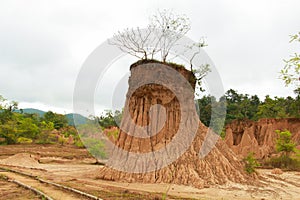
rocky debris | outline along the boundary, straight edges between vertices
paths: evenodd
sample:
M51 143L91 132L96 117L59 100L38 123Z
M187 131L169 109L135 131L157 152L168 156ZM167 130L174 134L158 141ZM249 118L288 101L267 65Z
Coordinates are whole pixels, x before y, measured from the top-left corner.
M215 184L224 184L229 181L241 183L254 183L254 179L245 173L243 164L237 159L235 155L220 138L213 133L215 136L205 140L210 130L199 121L193 101L194 97L194 90L184 90L182 86L174 89L177 91L171 91L172 86L166 86L153 83L136 87L153 73L167 81L171 78L172 73L164 73L162 69L154 63L138 66L131 68L131 76L129 80L129 85L121 127L120 133L116 141L116 146L106 166L99 171L98 178L108 180L130 182L155 183L169 183L189 185L199 188L208 187ZM214 138L218 137L214 148L205 156L201 157L200 152L202 145L214 144ZM191 72L183 68L177 69L177 74L180 74L191 83ZM181 152L186 140L191 138L191 143L186 148L184 152ZM176 156L178 157L173 161L167 164L169 157ZM166 161L160 159L167 154ZM145 130L133 125L139 125L139 127L147 127ZM174 94L179 91L181 98ZM173 144L175 144L171 150L167 148ZM162 154L156 153L161 150L165 150ZM144 159L143 154L150 155ZM142 137L144 134L148 134L148 137ZM156 105L162 105L163 109ZM131 153L138 156L132 156ZM185 106L185 110L181 108Z
M234 121L226 126L226 134L225 141L230 148L237 154L243 157L247 156L249 152L253 152L256 158L261 159L269 157L272 154L276 152L275 146L276 142L277 136L276 130L289 130L292 134L292 140L298 145L300 145L300 119L296 118L286 118L284 119L262 119L256 122L249 120L238 121Z

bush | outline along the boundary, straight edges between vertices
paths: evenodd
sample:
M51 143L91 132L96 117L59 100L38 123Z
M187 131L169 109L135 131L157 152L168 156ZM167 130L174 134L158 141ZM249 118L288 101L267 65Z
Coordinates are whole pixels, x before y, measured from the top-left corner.
M45 131L41 132L38 136L38 139L34 142L37 144L55 144L57 142L57 138L55 134L49 133L49 131Z
M58 137L58 143L61 145L65 145L63 144L67 143L67 139L63 137L65 136L61 135L59 136Z
M284 155L279 156L281 157L276 157L272 158L267 161L266 161L265 165L268 166L275 168L278 168L288 170L300 170L300 160L296 158L292 158L288 156Z
M245 171L249 174L251 174L255 172L255 168L259 166L260 166L260 165L254 157L253 151L252 153L251 151L245 159L244 158L245 164Z
M85 146L88 150L90 154L98 159L106 159L107 157L105 150L105 146L103 141L98 139L90 138L82 138L82 141Z
M117 127L111 127L113 128L106 129L104 130L104 134L105 134L109 137L113 137L113 138L115 141L118 137L120 131L119 130Z
M284 131L276 130L276 134L277 133L279 138L276 141L276 149L278 152L282 152L285 156L289 156L290 153L295 152L295 149L296 145L292 140L292 135L290 131L286 130Z
M1 138L0 136L0 145L7 145L7 142L5 138Z
M32 139L27 138L23 137L19 137L17 140L17 143L22 144L31 144L32 143Z
M74 144L76 147L80 148L84 148L85 147L81 140L79 139L77 139Z

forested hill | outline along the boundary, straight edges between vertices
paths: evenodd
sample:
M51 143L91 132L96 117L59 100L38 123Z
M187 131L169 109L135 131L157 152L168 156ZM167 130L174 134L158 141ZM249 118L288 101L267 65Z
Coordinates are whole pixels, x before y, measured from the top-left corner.
M65 114L65 116L68 122L68 125L73 126L74 126L74 118L75 120L77 125L84 124L86 124L89 119L79 114L69 113L70 114ZM43 117L46 112L38 109L32 108L27 108L23 109L18 109L13 111L17 113L32 114L36 114L40 117Z
M5 99L0 95L0 145L6 144L29 143L47 144L56 143L60 143L62 144L67 142L70 144L77 144L78 146L82 146L81 142L78 135L77 131L74 126L74 120L76 121L76 125L85 125L90 122L88 119L78 114L68 114L66 115L55 113L51 111L45 112L41 110L31 108L29 109L18 109L18 103L14 101L9 101Z
M13 112L22 113L32 114L36 114L41 117L47 112L38 109L30 108L27 108L23 109L18 109Z

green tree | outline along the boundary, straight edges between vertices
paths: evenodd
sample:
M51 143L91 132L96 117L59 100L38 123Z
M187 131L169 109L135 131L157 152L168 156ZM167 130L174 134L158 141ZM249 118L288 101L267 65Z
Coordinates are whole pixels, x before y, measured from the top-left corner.
M272 99L268 94L265 98L264 102L260 105L258 107L258 113L257 111L258 118L283 118L288 117L288 113L286 111L286 106L287 106L284 98L281 98L275 97L275 99Z
M227 110L226 123L228 123L232 121L233 120L238 120L249 119L256 120L257 118L256 114L257 114L258 107L260 103L260 102L259 98L255 95L250 97L249 96L248 94L240 94L236 91L232 89L230 89L225 93L225 97L227 102Z
M293 56L292 54L289 59L285 60L284 59L285 64L284 68L280 71L280 77L284 82L286 86L293 85L294 85L296 89L300 87L300 54L296 52ZM290 36L290 43L292 42L296 42L300 43L300 32L297 32L299 33Z
M13 120L12 119L14 115L14 112L17 108L18 110L18 103L15 101L8 101L8 100L4 98L0 95L0 123L2 123L2 124L9 120Z
M117 110L113 113L111 110L107 110L103 113L102 113L100 117L95 117L95 119L94 120L103 128L117 127L120 123L121 121L123 112Z
M36 138L38 133L40 132L39 127L35 124L34 124L32 119L30 118L23 118L19 117L18 123L18 127L19 136L22 137L34 139Z
M51 132L54 130L54 124L55 123L51 122L42 121L40 124L40 133L38 134L37 141L35 142L42 144L47 144L55 142L56 139L54 135L53 136Z
M276 150L279 152L281 152L285 155L283 156L288 156L291 154L289 153L295 152L295 149L296 145L292 140L291 138L292 136L291 132L287 130L284 131L276 130L276 134L277 133L279 138L276 141Z
M17 137L18 139L19 134L17 126L17 121L13 120L9 120L4 123L0 125L0 137L5 139L5 144L15 144L17 141Z
M198 107L200 115L200 120L204 125L209 126L211 118L211 114L212 104L211 106L212 101L216 101L215 97L208 95L209 96L204 96L201 98L197 100Z
M48 122L52 122L54 124L54 128L57 129L59 129L67 126L68 125L68 121L65 115L55 113L51 111L49 111L45 113L42 119L42 121Z
M220 118L224 117L218 114L219 107L222 108L222 104L226 101L227 109L225 125L235 120L242 120L247 119L256 121L262 118L275 118L300 117L300 88L297 94L297 98L288 97L284 98L280 97L271 98L268 94L262 102L257 95L239 94L236 90L230 89L217 101L215 97L208 96L204 96L197 100L197 105L200 111L200 120L208 127L211 123L212 107L217 112L212 114ZM215 117L215 121L212 123L218 127L222 127L217 125L222 123L219 123Z
M254 153L252 152L250 152L244 160L245 164L245 171L249 174L251 174L255 172L255 168L259 167L260 165L256 159L254 157Z
M289 96L284 100L284 103L286 107L286 112L287 112L289 117L294 117L299 118L300 116L300 99L298 95L295 99Z

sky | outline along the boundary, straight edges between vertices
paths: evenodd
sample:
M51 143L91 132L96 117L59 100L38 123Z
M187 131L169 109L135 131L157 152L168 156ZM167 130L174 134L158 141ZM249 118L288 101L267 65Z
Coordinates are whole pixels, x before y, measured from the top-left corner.
M287 59L292 54L299 51L299 46L289 43L289 35L294 34L300 31L300 1L294 0L190 0L183 1L175 0L159 0L93 1L69 0L63 1L29 0L23 1L12 0L0 2L0 95L10 100L17 100L21 108L35 108L63 113L69 113L73 111L73 94L76 80L83 63L91 53L95 49L115 33L126 28L145 27L149 21L149 16L153 15L157 10L167 9L179 14L186 14L191 20L191 29L186 36L197 42L203 36L208 44L205 50L213 62L221 77L225 91L231 88L236 90L240 93L257 94L262 100L266 95L275 96L293 96L293 88L285 87L283 81L278 78L280 69L284 66L283 59ZM134 58L126 57L115 62L129 68L128 63L134 61ZM97 102L99 110L108 106ZM123 76L111 78L117 79ZM105 90L110 90L109 86Z

